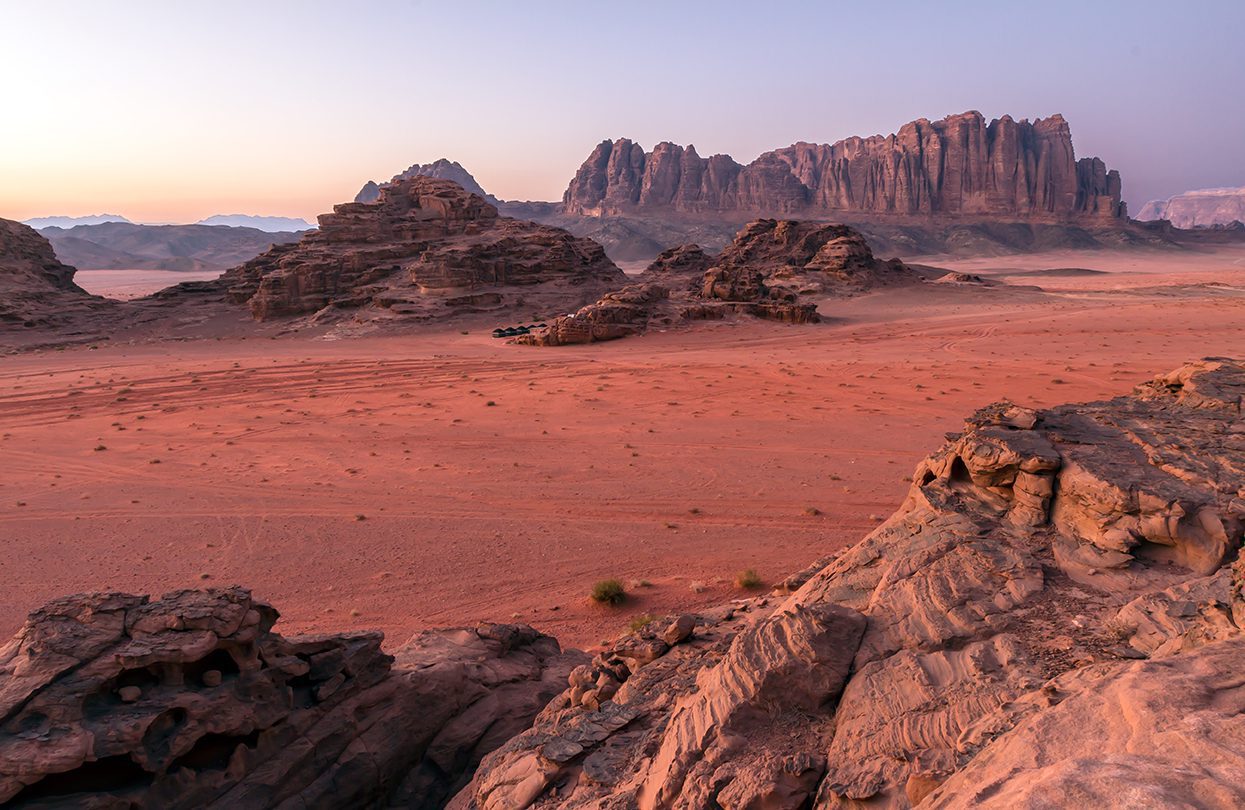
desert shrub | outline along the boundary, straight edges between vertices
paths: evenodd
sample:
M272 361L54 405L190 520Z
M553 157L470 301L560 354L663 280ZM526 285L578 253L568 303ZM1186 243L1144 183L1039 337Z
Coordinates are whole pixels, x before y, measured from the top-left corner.
M593 601L603 604L618 605L626 600L626 592L623 584L618 578L610 578L595 583L591 589L590 596Z
M747 589L754 589L762 587L763 582L759 574L754 569L750 568L738 573L735 579L735 584L738 588Z

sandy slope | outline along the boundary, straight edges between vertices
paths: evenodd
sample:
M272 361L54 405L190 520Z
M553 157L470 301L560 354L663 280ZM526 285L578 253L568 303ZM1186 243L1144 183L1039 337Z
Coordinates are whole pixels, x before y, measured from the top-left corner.
M581 348L537 349L504 346L479 329L330 342L299 337L80 348L0 359L0 578L0 634L14 631L25 613L52 595L103 587L142 591L241 582L282 608L286 630L380 627L395 644L420 627L516 616L575 644L592 644L615 632L635 614L720 602L734 591L728 580L745 566L775 580L831 549L853 542L898 504L913 466L973 408L1003 396L1035 406L1119 394L1144 378L1204 354L1245 356L1245 250L1212 254L1081 254L956 262L957 268L990 275L1079 266L1107 274L1001 275L1011 286L982 288L936 285L823 304L824 325L794 328L747 320ZM593 607L584 597L593 581L608 576L647 581L627 608Z

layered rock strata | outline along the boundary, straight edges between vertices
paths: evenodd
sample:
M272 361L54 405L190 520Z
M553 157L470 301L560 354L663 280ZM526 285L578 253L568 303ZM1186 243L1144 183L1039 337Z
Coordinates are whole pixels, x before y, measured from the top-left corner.
M367 310L359 317L427 319L523 306L536 311L569 311L624 283L626 276L606 257L601 246L557 228L498 216L496 207L450 181L418 176L398 181L382 189L376 202L343 204L319 218L319 229L293 244L277 246L253 260L224 274L230 300L247 304L258 320L285 316Z
M69 334L95 334L94 325L88 319L108 315L115 307L113 302L91 295L74 283L75 268L60 262L50 243L33 229L21 223L0 219L0 335L14 335L50 329L60 329Z

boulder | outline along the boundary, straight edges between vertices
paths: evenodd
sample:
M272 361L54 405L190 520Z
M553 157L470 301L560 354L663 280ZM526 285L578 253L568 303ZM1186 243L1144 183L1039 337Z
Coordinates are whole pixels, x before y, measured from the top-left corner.
M579 656L562 652L555 641L525 626L503 625L421 633L390 655L382 651L378 632L284 638L271 630L278 613L242 588L171 592L158 600L126 594L90 594L59 599L34 612L16 637L0 650L0 803L7 807L270 808L283 807L436 806L467 780L481 756L524 728L561 686Z

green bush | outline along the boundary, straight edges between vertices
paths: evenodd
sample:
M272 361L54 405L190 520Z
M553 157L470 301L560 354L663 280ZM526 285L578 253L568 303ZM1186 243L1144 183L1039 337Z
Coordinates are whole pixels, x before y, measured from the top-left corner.
M620 604L626 600L626 592L623 584L618 578L611 578L597 582L593 585L590 596L593 601L603 604L616 605Z

